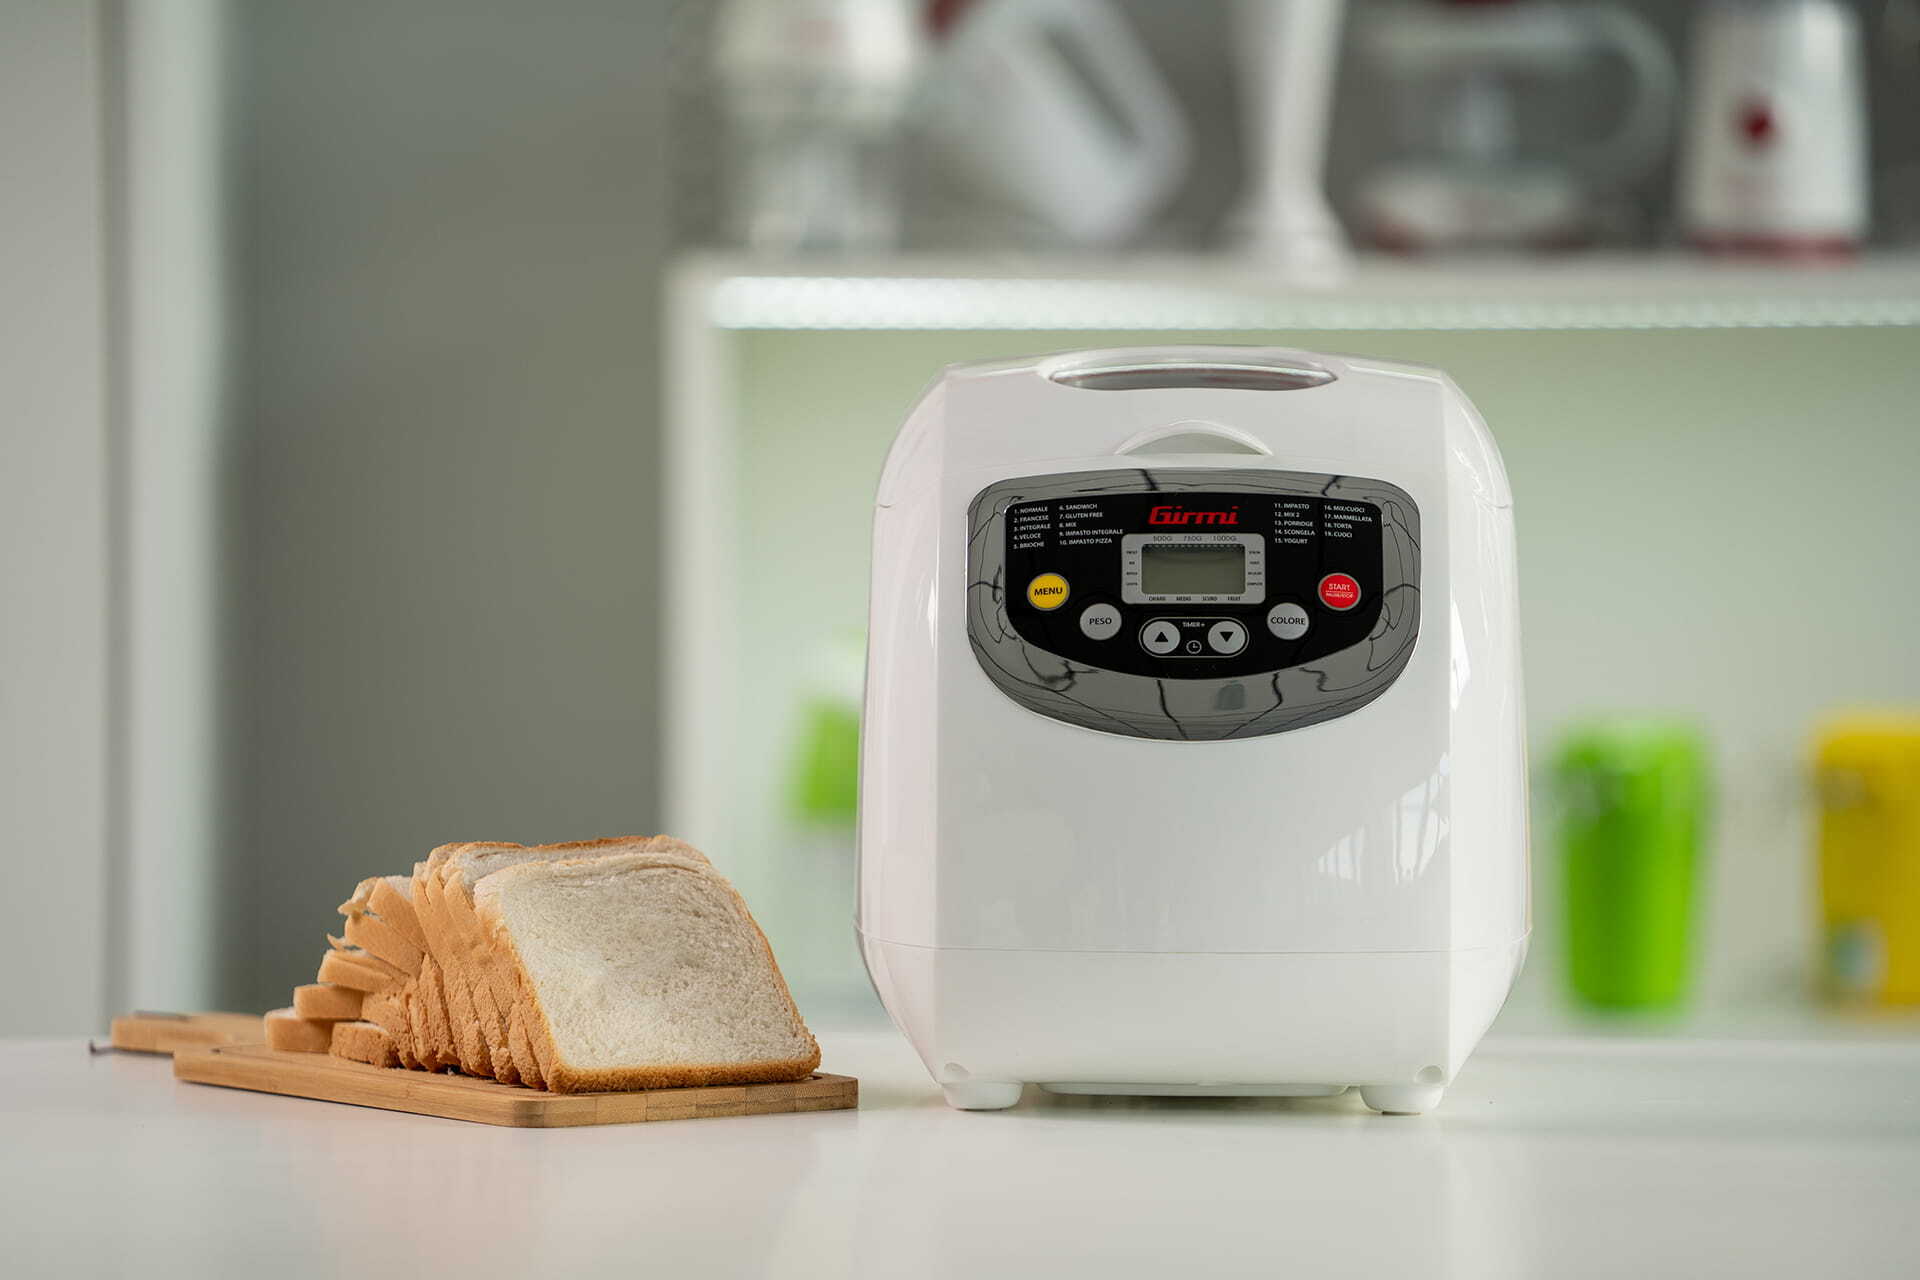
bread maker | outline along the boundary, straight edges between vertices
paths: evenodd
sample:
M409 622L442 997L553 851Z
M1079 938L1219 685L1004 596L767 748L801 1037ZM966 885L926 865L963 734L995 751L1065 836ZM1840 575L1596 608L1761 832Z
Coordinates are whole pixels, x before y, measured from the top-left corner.
M1055 1092L1320 1096L1358 1086L1367 1106L1394 1114L1431 1109L1501 1007L1523 958L1529 929L1527 811L1513 529L1509 487L1495 443L1474 407L1442 371L1388 361L1270 348L1208 346L1097 350L949 367L917 402L888 455L877 494L861 768L858 927L861 949L879 997L956 1109L1003 1109L1031 1082Z

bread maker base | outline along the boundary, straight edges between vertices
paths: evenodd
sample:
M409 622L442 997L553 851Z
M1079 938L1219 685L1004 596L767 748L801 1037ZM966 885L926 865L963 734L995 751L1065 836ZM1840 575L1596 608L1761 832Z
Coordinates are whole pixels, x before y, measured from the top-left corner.
M1396 1115L1431 1110L1499 1010L1525 955L1525 937L1505 946L1436 952L1247 954L1082 952L922 947L861 936L862 953L877 985L891 993L890 1011L955 1109L990 1110L1014 1106L1027 1082L1058 1092L1152 1095L1329 1096L1356 1085L1369 1108Z

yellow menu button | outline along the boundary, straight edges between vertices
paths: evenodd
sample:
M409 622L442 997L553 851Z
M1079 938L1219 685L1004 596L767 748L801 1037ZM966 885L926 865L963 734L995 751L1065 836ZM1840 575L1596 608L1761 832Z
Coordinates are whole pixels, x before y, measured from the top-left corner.
M1048 611L1058 608L1066 602L1069 594L1069 585L1063 577L1055 573L1044 573L1032 578L1027 587L1027 599L1034 608Z

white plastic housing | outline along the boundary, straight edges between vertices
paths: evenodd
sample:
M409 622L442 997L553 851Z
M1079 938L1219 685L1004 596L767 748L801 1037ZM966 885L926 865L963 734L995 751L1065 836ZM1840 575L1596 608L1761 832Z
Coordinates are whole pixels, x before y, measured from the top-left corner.
M1022 1082L1112 1087L1372 1086L1381 1098L1437 1098L1500 1008L1524 952L1529 919L1524 745L1511 498L1497 449L1478 413L1444 374L1430 368L1274 349L1181 347L1082 353L948 368L918 402L888 457L877 499L861 782L859 927L862 950L882 1001L955 1105L1008 1105ZM1343 717L1277 734L1225 741L1163 742L1104 733L1040 716L1009 699L983 673L966 635L967 510L976 493L998 480L1130 465L1328 472L1389 481L1414 498L1422 520L1420 632L1407 668L1379 698ZM1334 375L1326 384L1279 391L1198 386L1092 391L1052 380L1061 369L1183 360L1196 364L1303 363ZM1178 442L1201 452L1118 455Z

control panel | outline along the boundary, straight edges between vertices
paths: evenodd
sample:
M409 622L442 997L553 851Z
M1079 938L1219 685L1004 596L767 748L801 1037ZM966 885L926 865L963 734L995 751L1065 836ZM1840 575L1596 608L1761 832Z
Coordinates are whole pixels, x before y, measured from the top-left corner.
M1009 505L1004 516L1005 564L1010 591L1008 618L1015 630L1033 645L1079 663L1158 678L1194 679L1277 670L1330 654L1365 639L1378 620L1382 602L1382 509L1376 501L1210 489L1174 495L1151 492L1029 500Z
M999 483L977 496L970 513L970 635L987 673L1014 698L1057 718L1137 736L1204 738L1298 727L1371 700L1404 665L1418 627L1418 513L1409 495L1382 480L1248 468L1079 472Z

